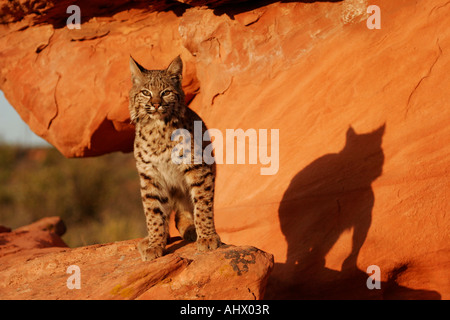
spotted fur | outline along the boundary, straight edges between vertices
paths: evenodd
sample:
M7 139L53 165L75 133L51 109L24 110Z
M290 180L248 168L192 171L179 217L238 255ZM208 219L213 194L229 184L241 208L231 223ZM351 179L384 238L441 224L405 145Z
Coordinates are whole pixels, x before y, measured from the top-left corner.
M175 210L175 220L177 228L184 239L197 242L198 251L205 251L215 249L222 243L215 230L213 214L215 167L206 163L196 164L194 160L194 121L202 121L199 117L185 105L184 93L181 86L182 74L182 64L181 57L176 57L166 70L147 70L130 57L130 63L133 85L130 91L130 101L129 108L131 121L135 124L136 130L134 149L137 169L140 178L141 194L147 224L148 236L137 245L143 261L151 260L163 255L169 234L168 229L169 214ZM178 129L187 129L191 135L191 151L192 159L191 164L175 164L171 159L172 150L180 142L171 140L172 133ZM207 129L203 125L203 131Z

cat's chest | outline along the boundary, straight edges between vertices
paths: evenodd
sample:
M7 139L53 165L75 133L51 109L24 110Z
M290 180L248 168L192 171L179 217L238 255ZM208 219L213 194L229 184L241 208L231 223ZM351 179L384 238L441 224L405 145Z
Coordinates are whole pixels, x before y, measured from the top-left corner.
M144 168L154 166L168 166L170 169L172 164L171 158L172 152L178 141L172 141L171 137L174 130L177 130L169 126L165 126L160 124L161 125L150 125L137 127L135 140L134 141L134 155L138 166Z
M171 140L172 133L175 129L169 126L159 125L151 125L139 127L136 132L135 143L135 150L137 149L148 153L155 154L160 154L165 153L166 150L172 148L175 142Z
M179 166L172 161L172 147L169 145L162 145L152 144L147 146L144 142L140 142L144 144L139 148L135 148L135 155L138 171L145 173L147 175L152 177L157 180L160 184L165 186L170 189L173 188L182 189L184 185L183 183L184 179L180 170Z

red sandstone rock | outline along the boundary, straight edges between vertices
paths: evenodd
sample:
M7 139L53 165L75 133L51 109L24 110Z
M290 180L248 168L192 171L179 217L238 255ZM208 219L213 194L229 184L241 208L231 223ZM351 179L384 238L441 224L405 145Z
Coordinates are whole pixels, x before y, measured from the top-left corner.
M60 237L65 231L65 225L59 217L46 217L32 224L11 231L11 229L3 227L5 231L0 232L0 259L7 257L9 258L11 254L17 254L25 250L41 248L58 247L68 247Z
M225 245L215 251L198 254L195 244L177 240L168 246L166 255L151 262L143 262L136 248L137 240L90 246L72 249L60 247L58 242L50 244L39 228L30 225L25 228L30 231L14 231L6 238L0 238L0 299L218 299L262 299L269 274L273 266L273 256L253 247L247 246L238 247ZM77 265L80 271L80 289L69 289L66 282L73 273L67 273L68 266ZM23 242L23 232L32 233L34 242ZM4 251L13 246L16 251Z
M191 100L190 107L199 113L211 129L280 129L278 174L271 176L260 176L261 165L218 165L215 207L217 228L224 242L239 245L252 245L275 255L275 265L266 294L266 298L450 298L449 269L449 185L450 91L446 81L450 67L450 7L446 0L416 2L379 0L370 2L381 7L381 31L366 28L366 1L346 1L340 2L290 2L251 7L229 5L225 8L192 7L158 13L138 6L95 16L95 9L86 9L81 30L69 30L60 25L65 19L64 11L48 11L52 24L36 23L36 16L11 13L6 24L0 25L0 86L8 99L33 130L53 144L66 156L90 156L118 150L128 151L132 149L133 129L128 123L127 96L130 80L127 62L130 53L147 68L162 68L179 53L186 63L184 86ZM382 290L368 290L366 269L371 265L380 266ZM195 5L205 1L182 1Z

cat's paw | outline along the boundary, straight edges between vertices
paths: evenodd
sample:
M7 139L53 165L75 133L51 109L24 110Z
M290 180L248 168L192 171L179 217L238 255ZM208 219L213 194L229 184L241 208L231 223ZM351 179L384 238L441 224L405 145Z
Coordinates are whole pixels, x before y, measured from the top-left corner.
M216 249L221 246L222 243L219 236L217 234L213 234L213 235L206 237L204 237L197 239L197 250L201 252L203 252Z
M145 239L138 243L137 247L142 259L142 261L150 261L162 256L164 251L164 248L160 246L149 246L148 241L149 240Z

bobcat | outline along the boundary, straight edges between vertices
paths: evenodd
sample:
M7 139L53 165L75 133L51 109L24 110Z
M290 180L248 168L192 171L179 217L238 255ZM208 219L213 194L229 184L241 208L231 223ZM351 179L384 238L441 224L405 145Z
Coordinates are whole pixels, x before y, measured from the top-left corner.
M165 70L147 70L130 57L130 66L133 85L130 91L129 109L131 121L135 124L134 154L138 173L140 177L141 195L147 223L148 237L144 238L137 246L143 261L152 260L163 255L169 234L168 225L170 212L175 211L175 224L184 240L197 241L197 250L202 251L213 250L221 245L221 241L215 229L213 217L213 207L215 172L215 164L209 165L204 162L186 161L180 164L174 164L171 155L178 142L171 139L173 132L178 129L187 129L191 136L191 154L194 158L194 144L197 143L193 137L194 121L202 121L193 111L186 107L184 93L181 86L183 62L178 55ZM202 125L203 132L207 129Z

